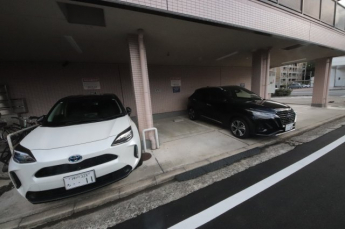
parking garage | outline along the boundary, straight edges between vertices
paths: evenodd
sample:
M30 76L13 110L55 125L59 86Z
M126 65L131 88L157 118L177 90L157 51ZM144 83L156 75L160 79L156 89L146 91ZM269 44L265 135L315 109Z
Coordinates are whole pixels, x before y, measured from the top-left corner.
M255 29L227 23L219 23L181 14L175 14L131 4L123 4L118 1L103 2L99 1L37 1L33 4L23 6L19 0L9 1L7 8L0 8L0 25L2 29L0 40L0 84L6 85L8 97L14 107L1 107L4 120L12 115L26 117L33 115L39 116L46 114L56 101L65 96L80 94L96 94L115 93L125 106L132 108L132 118L137 123L140 130L156 127L159 133L160 148L145 155L144 164L129 177L107 188L107 191L172 171L184 171L251 149L279 141L279 137L240 140L233 137L226 127L205 120L189 121L186 115L187 99L198 88L211 86L237 85L250 89L264 98L270 98L272 84L268 76L269 68L297 62L315 61L317 66L314 92L313 105L320 107L326 107L328 82L331 57L344 55L344 50L299 38L307 31L297 31L295 36L279 35L263 31L259 26ZM343 116L343 111L297 105L293 107L298 115L297 127L299 131L305 131L318 124ZM13 196L1 204L6 209L12 209L1 213L0 220L26 216L30 213L37 212L67 203L63 201L41 206L31 206L19 196ZM154 138L147 136L154 149ZM87 194L79 198L88 198Z
M125 106L133 109L132 115L139 125L140 131L153 126L152 116L173 113L178 114L186 110L187 99L197 88L209 86L240 85L255 92L264 98L270 98L270 85L268 74L268 68L279 66L286 62L318 60L320 80L314 84L317 89L328 90L323 86L328 78L329 65L327 57L342 55L342 51L281 36L278 36L231 26L219 25L213 23L175 15L170 15L146 9L142 10L133 6L110 3L91 4L79 2L61 1L40 1L24 7L17 1L11 1L10 6L1 10L1 25L2 29L1 46L1 84L7 85L11 99L24 99L27 105L27 111L20 115L25 116L46 114L52 105L60 98L68 95L114 93L119 97ZM318 106L324 106L325 92L319 94L313 103Z

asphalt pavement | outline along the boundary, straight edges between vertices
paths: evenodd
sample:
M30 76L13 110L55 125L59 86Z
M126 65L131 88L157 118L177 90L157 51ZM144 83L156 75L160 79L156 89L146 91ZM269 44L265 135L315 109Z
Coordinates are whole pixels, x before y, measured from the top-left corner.
M345 185L343 181L345 177L345 169L343 165L345 160L345 143L329 151L320 158L293 173L285 178L260 192L217 217L201 224L201 228L345 228L344 210L345 204ZM322 151L335 141L345 135L345 125L310 142L298 146L292 151L250 168L242 172L192 193L182 198L169 203L110 228L167 228L175 226L179 228L180 223L201 215L206 210L211 208L218 212L221 210L214 208L227 199L248 189L252 186L261 183L291 166L297 164L302 160L314 156L316 152ZM209 212L205 218L209 217L215 212ZM198 217L201 221L205 219ZM240 194L238 198L243 198Z

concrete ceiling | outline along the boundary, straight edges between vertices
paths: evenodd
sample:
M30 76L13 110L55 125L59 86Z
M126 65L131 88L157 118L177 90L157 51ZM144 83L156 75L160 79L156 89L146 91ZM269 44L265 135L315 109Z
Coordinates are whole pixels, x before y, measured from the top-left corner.
M324 57L345 55L344 52L305 43L302 47L290 50L282 50L282 48L302 43L298 41L281 37L263 35L250 32L199 23L123 9L85 4L62 0L61 2L92 6L104 9L105 27L76 24L69 24L56 1L52 0L37 0L23 3L21 0L1 1L0 14L0 26L1 30L0 43L0 61L54 61L118 63L128 63L129 57L128 53L127 36L134 33L140 28L144 30L147 54L149 64L170 65L247 66L251 66L251 54L253 50L264 48L271 48L271 67L280 66L285 62L297 60L312 60ZM82 51L82 53L78 53L63 36L72 36ZM239 53L220 61L216 59L235 52Z

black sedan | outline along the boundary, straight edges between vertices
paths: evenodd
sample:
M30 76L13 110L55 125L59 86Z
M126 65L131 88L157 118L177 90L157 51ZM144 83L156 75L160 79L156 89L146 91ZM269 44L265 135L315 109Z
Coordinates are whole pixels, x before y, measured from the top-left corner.
M210 87L198 89L189 97L188 108L188 115L191 120L197 120L200 116L222 124L229 128L231 132L235 137L242 138L246 138L251 135L255 135L270 136L294 130L296 121L296 114L292 108L284 104L270 100L263 99L254 93L244 88L237 86L224 86L220 87Z

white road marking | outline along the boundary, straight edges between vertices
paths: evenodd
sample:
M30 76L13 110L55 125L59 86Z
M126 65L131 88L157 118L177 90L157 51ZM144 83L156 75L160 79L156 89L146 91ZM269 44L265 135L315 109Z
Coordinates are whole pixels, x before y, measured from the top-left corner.
M186 219L175 225L168 229L191 229L199 227L226 212L256 195L277 183L313 162L326 154L339 146L345 142L345 135L337 140L299 161L278 172L263 180L222 201L199 213Z

